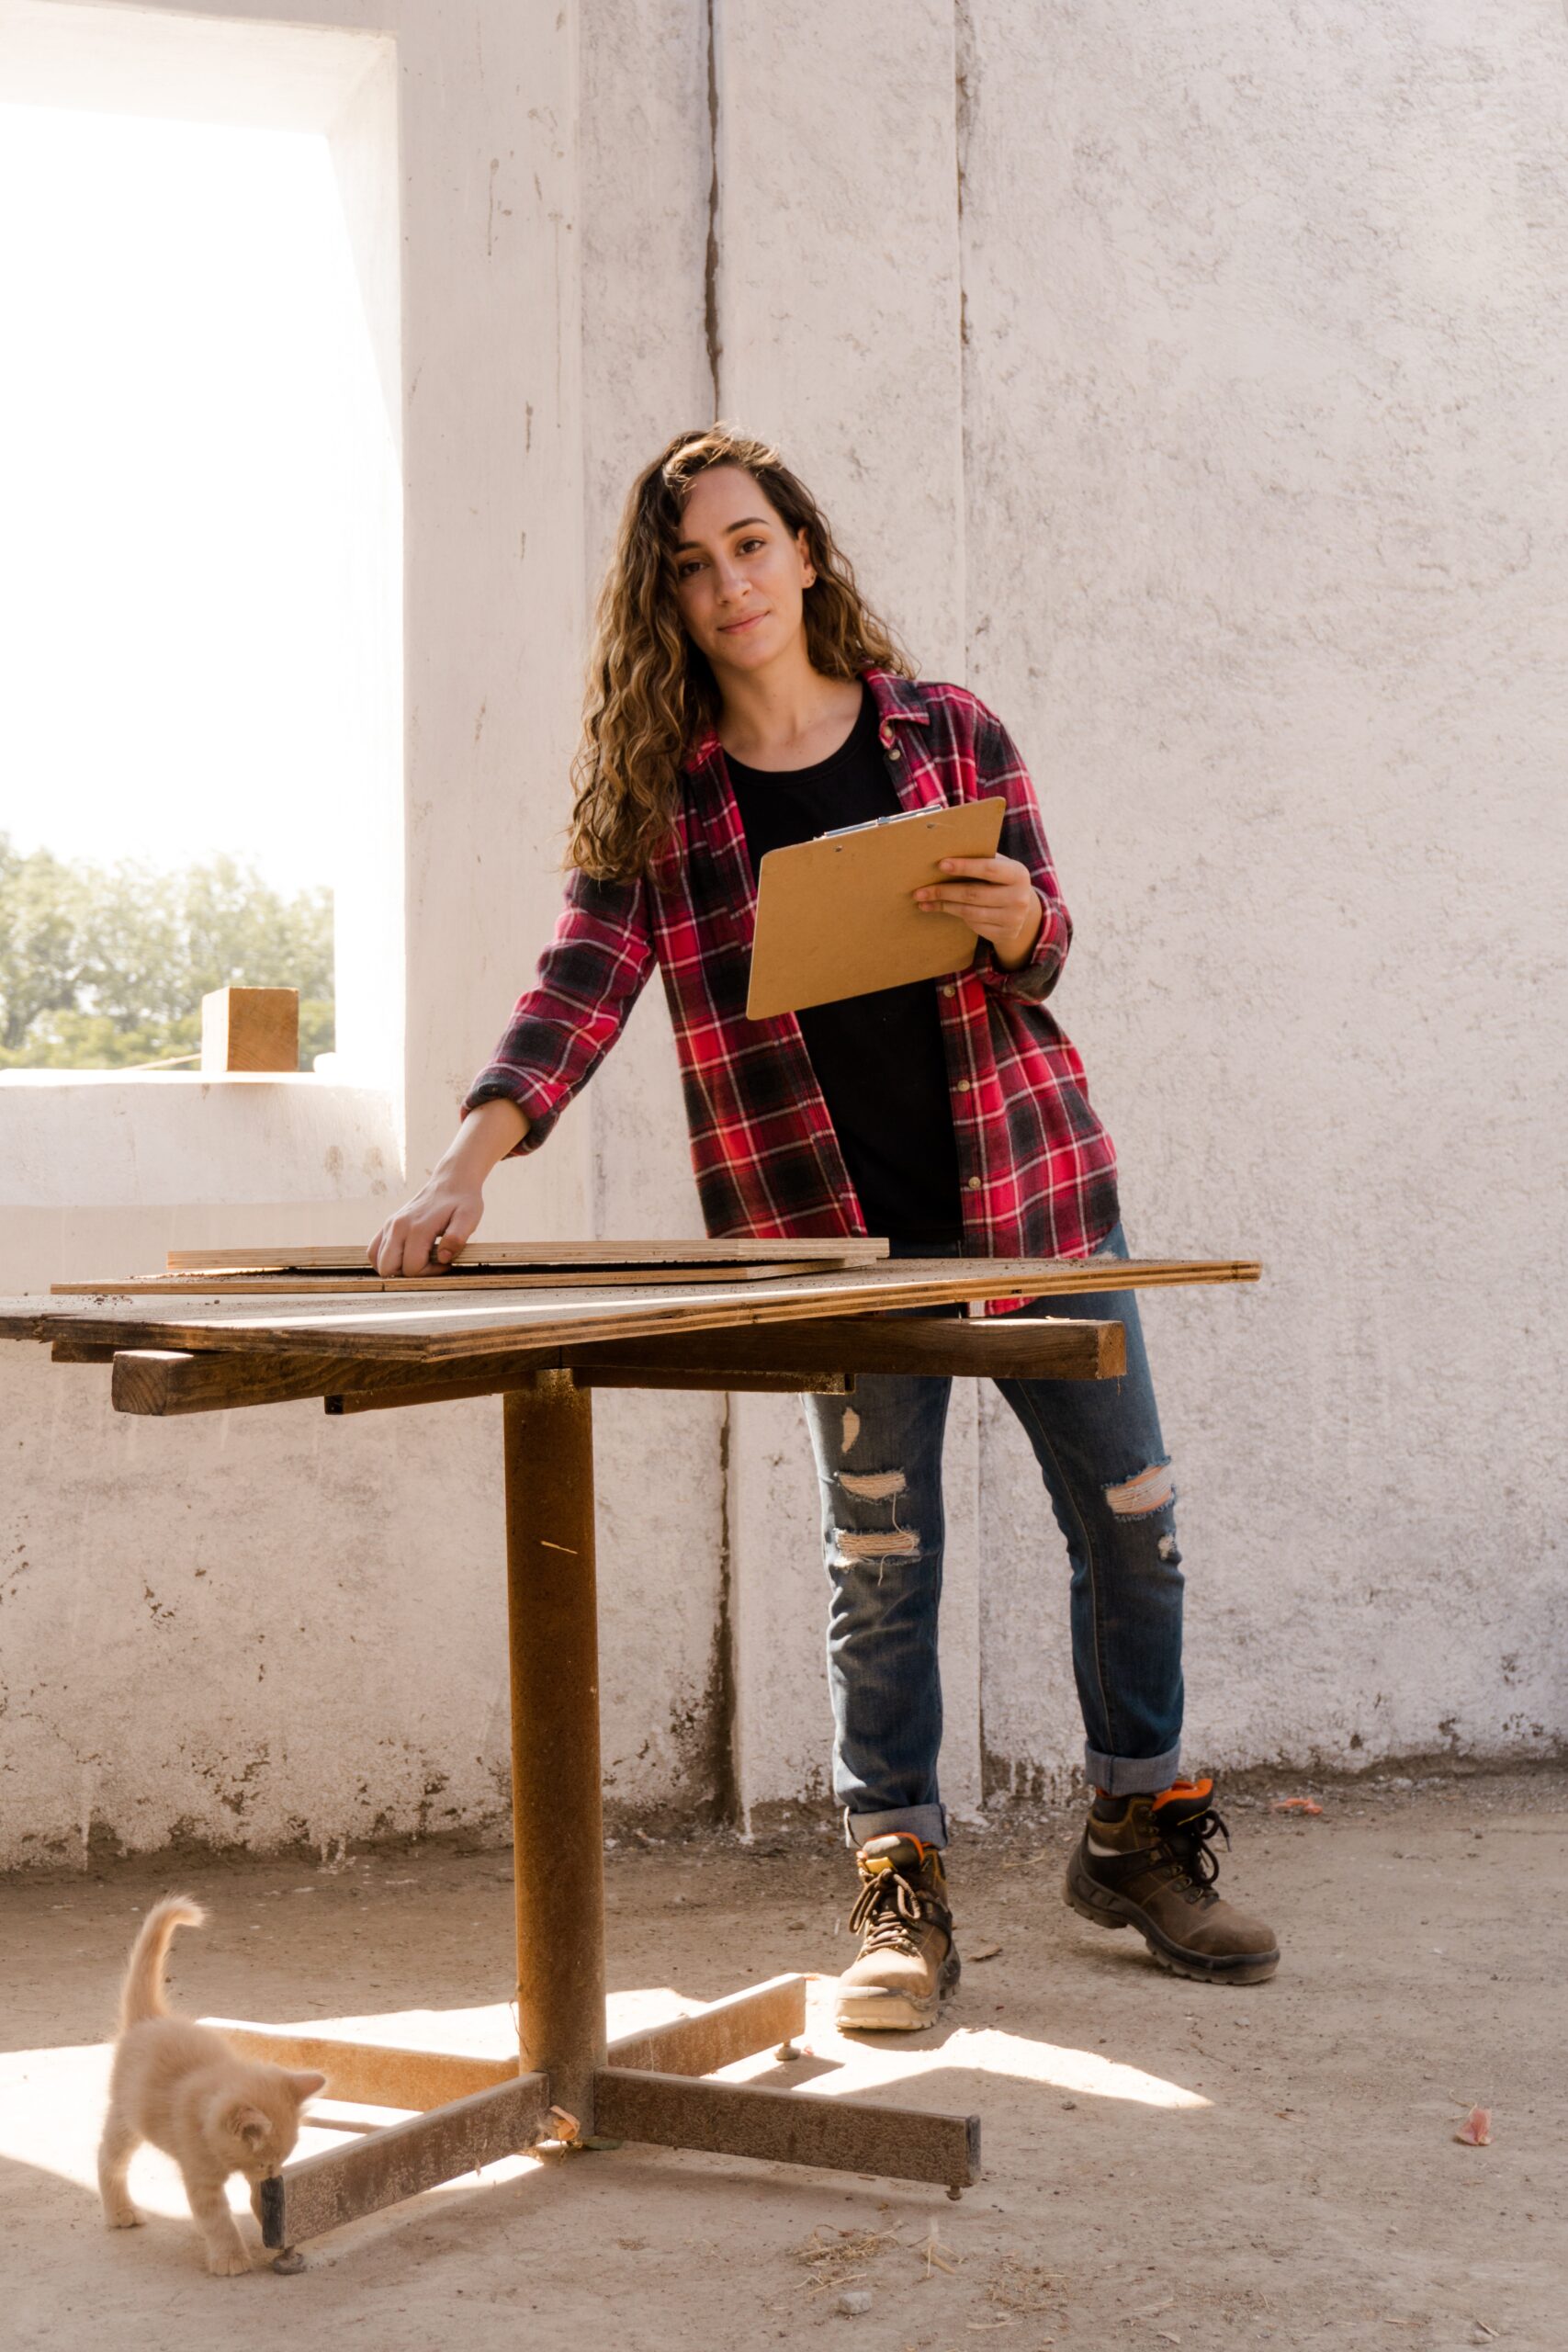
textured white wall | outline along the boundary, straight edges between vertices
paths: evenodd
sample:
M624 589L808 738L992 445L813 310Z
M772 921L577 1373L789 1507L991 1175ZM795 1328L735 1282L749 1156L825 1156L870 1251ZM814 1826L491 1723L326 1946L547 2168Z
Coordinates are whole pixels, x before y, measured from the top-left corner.
M344 1102L341 1136L278 1090L164 1114L100 1095L119 1142L76 1146L96 1087L46 1114L33 1090L0 1089L0 1289L152 1264L171 1240L358 1237L427 1163L547 930L555 900L586 599L631 473L672 430L721 410L784 440L929 673L964 677L1001 711L1032 763L1079 935L1058 1003L1121 1147L1134 1238L1161 1250L1257 1251L1270 1269L1262 1291L1158 1297L1145 1312L1184 1501L1194 1762L1362 1761L1400 1750L1540 1751L1564 1734L1558 1324L1561 798L1562 409L1551 377L1568 248L1562 117L1568 28L1529 0L1372 0L1260 14L1234 0L980 0L739 6L699 0L518 7L510 0L308 0L293 16L398 33L404 161L408 1024L403 1087ZM491 1405L330 1423L305 1407L156 1426L110 1417L103 1374L0 1355L7 1466L0 1592L0 1860L191 1836L260 1844L477 1821L495 1805L503 1755L499 1442ZM606 1781L612 1802L648 1809L820 1792L827 1735L814 1483L796 1410L775 1400L625 1396L600 1404ZM949 1449L948 1796L1039 1785L1066 1780L1078 1755L1061 1553L1011 1417L992 1398L958 1414ZM696 1231L667 1022L656 996L547 1152L497 1175L491 1234ZM175 12L177 23L266 16L231 5Z
M402 188L402 343L399 383L406 525L404 807L387 813L408 854L389 912L407 946L406 1035L397 1086L382 1095L303 1081L211 1089L193 1080L8 1080L0 1091L0 1292L155 1266L173 1243L366 1238L438 1149L553 917L578 687L592 496L586 482L627 462L594 440L615 411L614 367L579 371L584 345L622 364L621 306L642 279L622 239L647 227L647 187L669 176L668 211L689 229L699 179L671 175L664 128L649 143L642 183L615 140L617 108L666 107L668 26L702 46L680 11L617 22L593 43L583 105L576 18L516 0L304 0L291 18L396 36L400 161L355 103L341 145L350 202L373 201L378 172ZM0 1544L0 1864L83 1852L94 1838L153 1848L176 1836L260 1844L476 1822L497 1807L505 1754L499 1408L483 1403L333 1423L308 1407L146 1426L111 1417L102 1372L51 1368L40 1351L0 1351L6 1461ZM644 1809L704 1803L724 1776L714 1751L723 1498L717 1405L615 1396L602 1400L604 1752L609 1799ZM6 95L279 120L329 121L343 95L342 59L306 27L279 49L262 5L149 12L115 6L17 9L0 28ZM570 1114L548 1152L497 1173L488 1227L499 1236L592 1231L595 1186L592 1113ZM580 175L605 179L593 261L581 261ZM406 1009L401 986L383 989L384 1027L395 1037ZM57 69L71 47L93 70L62 88ZM651 1221L635 1189L620 1199L628 1228ZM691 1477L673 1483L666 1466L692 1450Z
M1257 1252L1269 1270L1261 1292L1156 1299L1145 1312L1183 1500L1193 1758L1360 1762L1397 1750L1540 1751L1568 1729L1562 1585L1562 1320L1551 1311L1562 1263L1563 416L1556 354L1568 266L1568 27L1529 0L1326 0L1295 10L975 0L964 11L964 225L971 683L1009 715L1034 764L1080 935L1059 1000L1123 1155L1125 1215L1136 1242L1161 1250ZM1060 1776L1078 1740L1062 1657L1057 1549L1036 1544L1035 1477L1000 1400L984 1417L987 1546L985 1737L1003 1777Z

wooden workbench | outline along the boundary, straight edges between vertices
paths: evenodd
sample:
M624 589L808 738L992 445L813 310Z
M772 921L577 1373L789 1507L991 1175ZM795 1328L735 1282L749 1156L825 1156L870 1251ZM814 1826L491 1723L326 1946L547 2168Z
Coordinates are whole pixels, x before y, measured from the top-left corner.
M115 1410L168 1416L317 1397L336 1416L495 1393L503 1395L519 2049L484 2059L387 2048L223 2022L248 2053L327 2073L333 2098L420 2111L287 2169L259 2192L264 2241L292 2268L300 2241L545 2139L626 2140L942 2183L954 2197L979 2176L979 2120L703 2079L738 2058L775 2046L786 2056L805 2019L805 1977L784 1976L613 2045L606 2045L592 1412L595 1385L849 1393L858 1373L1070 1378L1115 1378L1124 1368L1123 1327L1112 1321L910 1314L972 1302L1257 1279L1253 1262L934 1260L853 1263L810 1274L704 1266L690 1278L543 1284L417 1286L312 1279L288 1292L274 1279L193 1293L146 1283L0 1302L0 1336L50 1343L56 1363L109 1363Z

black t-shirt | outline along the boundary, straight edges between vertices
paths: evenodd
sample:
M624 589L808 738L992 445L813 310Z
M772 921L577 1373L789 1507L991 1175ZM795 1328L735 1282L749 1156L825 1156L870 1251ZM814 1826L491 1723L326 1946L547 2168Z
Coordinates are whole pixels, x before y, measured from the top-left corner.
M933 980L924 980L807 1009L796 1016L870 1233L921 1241L953 1241L963 1238L960 1181L945 1057ZM900 805L880 749L876 705L864 688L861 711L850 737L830 758L806 768L781 772L756 770L727 757L754 876L767 852L839 829L899 813Z

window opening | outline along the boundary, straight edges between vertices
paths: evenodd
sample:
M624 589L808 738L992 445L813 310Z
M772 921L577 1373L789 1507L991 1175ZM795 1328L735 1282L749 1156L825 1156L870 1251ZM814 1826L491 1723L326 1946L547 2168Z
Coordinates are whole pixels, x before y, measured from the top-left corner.
M387 548L399 464L329 140L323 133L4 104L0 118L0 310L8 360L0 379L0 628L9 679L0 704L0 1069L197 1066L201 993L231 981L299 989L301 1068L334 1048L333 891L367 833L388 820L364 725L367 644L377 611L397 613L396 581L365 579Z

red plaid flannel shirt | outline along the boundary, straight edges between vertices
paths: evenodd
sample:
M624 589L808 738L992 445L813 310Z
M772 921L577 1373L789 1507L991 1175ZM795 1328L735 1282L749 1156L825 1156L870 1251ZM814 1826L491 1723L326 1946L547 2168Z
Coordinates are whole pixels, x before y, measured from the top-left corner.
M497 1096L515 1101L531 1123L519 1151L536 1149L609 1049L657 963L661 974L677 1041L696 1182L709 1235L772 1239L864 1234L865 1225L795 1017L750 1022L745 1015L756 895L739 814L716 734L710 730L687 755L679 826L645 879L609 884L572 873L554 936L494 1055L465 1098L465 1110ZM960 688L871 672L867 681L879 710L881 740L902 808L911 811L1005 794L1000 852L1028 866L1043 905L1043 924L1029 965L1005 972L982 940L973 967L936 985L961 1175L965 1255L1088 1256L1118 1222L1114 1148L1088 1102L1082 1061L1043 1005L1058 978L1072 936L1028 774L1003 727L976 697Z

